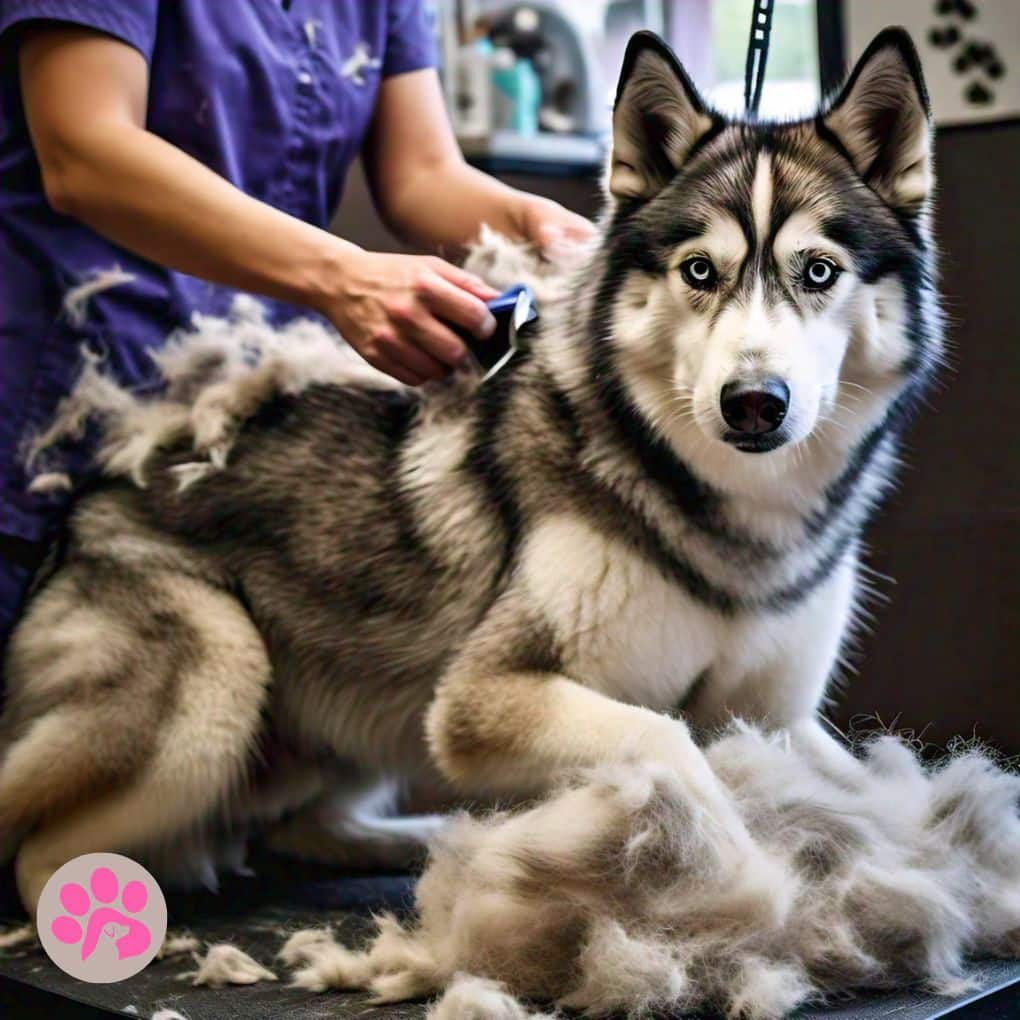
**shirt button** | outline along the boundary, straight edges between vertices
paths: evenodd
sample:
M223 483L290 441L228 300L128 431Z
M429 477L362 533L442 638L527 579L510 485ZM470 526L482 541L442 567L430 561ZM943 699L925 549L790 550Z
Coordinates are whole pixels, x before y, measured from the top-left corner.
M297 74L297 80L300 85L306 88L312 84L313 80L312 76L308 71L302 70Z

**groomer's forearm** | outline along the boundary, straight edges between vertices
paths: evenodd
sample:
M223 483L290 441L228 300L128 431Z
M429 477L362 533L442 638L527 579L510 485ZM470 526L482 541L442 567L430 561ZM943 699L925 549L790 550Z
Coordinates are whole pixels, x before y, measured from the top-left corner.
M482 223L510 237L522 239L523 205L535 198L508 186L458 159L452 159L412 175L389 198L383 210L389 226L407 240L448 251L461 251L477 237Z
M331 275L342 271L343 254L354 247L324 231L309 225L247 195L190 156L146 130L117 123L105 128L94 126L89 133L88 144L61 159L55 179L47 189L58 208L126 248L156 262L211 281L316 308L318 298L327 291Z

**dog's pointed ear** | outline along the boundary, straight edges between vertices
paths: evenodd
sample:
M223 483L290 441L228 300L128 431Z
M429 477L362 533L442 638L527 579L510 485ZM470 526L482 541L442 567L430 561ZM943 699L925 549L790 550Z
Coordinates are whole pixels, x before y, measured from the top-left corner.
M889 28L879 34L861 57L843 89L823 118L823 123L837 138L865 182L894 208L907 212L917 212L930 194L933 188L931 111L918 54L907 32L901 28Z
M697 140L711 128L713 122L703 102L677 58L665 43L651 32L641 31L632 37L626 50L613 112L613 142L608 184L610 193L619 198L647 200L659 192L677 172Z

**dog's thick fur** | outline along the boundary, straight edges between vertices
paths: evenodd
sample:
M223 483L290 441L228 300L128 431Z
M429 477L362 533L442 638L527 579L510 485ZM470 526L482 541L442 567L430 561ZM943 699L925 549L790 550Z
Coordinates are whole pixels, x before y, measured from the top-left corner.
M710 111L662 43L640 34L628 50L615 112L613 157L602 236L558 302L543 303L544 325L528 350L485 385L464 374L423 394L370 379L287 370L282 342L267 367L217 355L183 378L167 371L172 393L148 404L107 392L105 466L133 481L109 481L78 503L61 556L41 581L10 644L0 744L0 845L17 854L18 887L30 910L50 873L75 854L120 849L166 867L227 845L253 825L268 827L273 846L342 863L403 863L435 827L434 819L373 819L355 795L386 775L442 796L524 797L548 790L569 768L641 757L672 771L720 854L758 854L735 807L688 728L718 726L734 713L780 727L815 717L852 618L861 527L890 480L898 432L941 351L930 232L930 119L916 55L902 32L879 36L834 104L816 119L784 125L732 122ZM760 441L731 434L719 411L723 385L753 386L767 377L782 378L791 395L783 426ZM819 260L835 268L830 290L808 289L807 269ZM717 278L711 289L691 284L690 259L710 260ZM166 440L154 451L133 429L145 421Z

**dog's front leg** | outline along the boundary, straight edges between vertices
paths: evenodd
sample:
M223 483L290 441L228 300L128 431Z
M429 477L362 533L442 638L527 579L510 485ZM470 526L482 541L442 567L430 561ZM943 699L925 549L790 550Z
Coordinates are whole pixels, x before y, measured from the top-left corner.
M678 774L689 791L694 815L715 838L721 852L753 853L751 839L726 790L711 769L683 721L607 697L557 671L553 636L510 594L494 607L442 678L426 721L431 752L440 771L462 792L473 795L522 797L544 792L573 767L644 759L659 761Z

